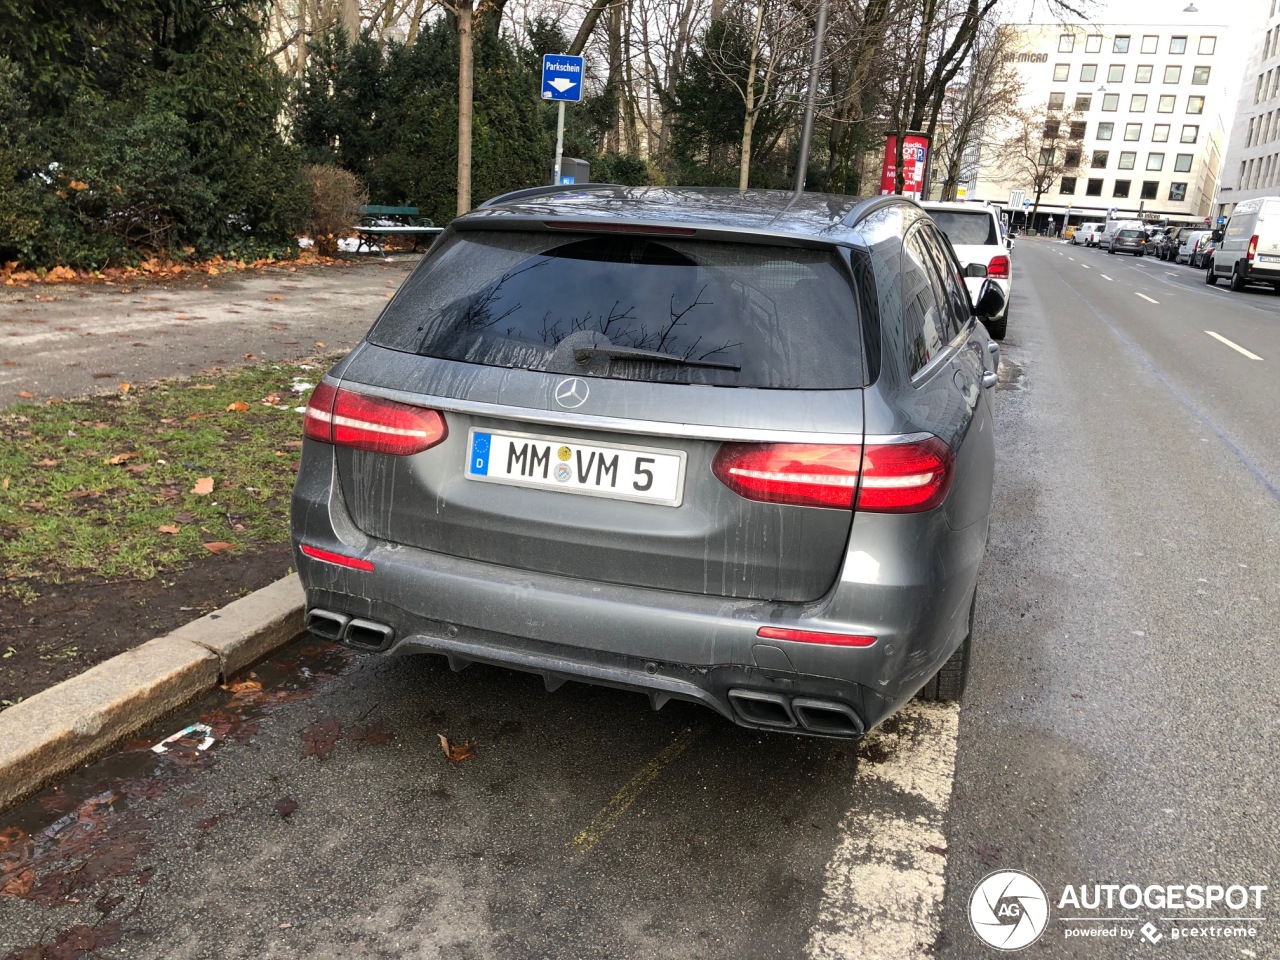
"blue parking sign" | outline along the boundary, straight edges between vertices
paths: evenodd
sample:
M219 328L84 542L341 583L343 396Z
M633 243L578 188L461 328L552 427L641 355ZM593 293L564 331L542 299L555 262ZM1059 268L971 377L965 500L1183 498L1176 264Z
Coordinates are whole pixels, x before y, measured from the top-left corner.
M544 100L578 102L582 99L582 82L584 70L584 56L555 55L543 56L541 95Z

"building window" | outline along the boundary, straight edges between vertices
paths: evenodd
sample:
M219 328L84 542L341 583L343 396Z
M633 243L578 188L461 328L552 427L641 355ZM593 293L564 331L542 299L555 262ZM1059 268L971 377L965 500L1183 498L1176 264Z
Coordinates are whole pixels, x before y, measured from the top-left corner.
M1170 183L1170 187L1168 199L1171 201L1185 201L1187 184L1183 182Z
M1102 36L1099 34L1092 34L1086 36L1086 45L1085 49L1087 53L1095 53L1100 52L1102 45Z
M1152 200L1156 199L1159 185L1159 181L1143 181L1141 191L1141 199L1148 200Z
M1194 66L1191 81L1193 85L1207 85L1209 81L1211 67L1205 65Z
M1158 37L1155 35L1144 35L1141 44L1141 52L1145 54L1157 53Z
M1216 48L1216 37L1212 36L1203 36L1199 39L1198 50L1199 55L1213 55Z
M1124 136L1124 140L1130 142L1135 142L1141 139L1142 124L1136 123L1129 123L1125 125Z
M1066 168L1074 169L1080 166L1081 160L1081 151L1078 149L1066 149L1064 164Z
M1157 107L1158 113L1173 113L1175 108L1176 100L1176 96L1167 94L1159 96Z
M1187 38L1186 36L1176 36L1170 38L1169 54L1185 54Z
M1102 110L1108 112L1117 112L1119 103L1119 94L1112 93L1108 93L1103 95L1102 106Z
M1054 139L1058 136L1060 124L1058 120L1050 119L1044 125L1042 133L1042 138L1048 140Z
M1192 144L1197 143L1199 127L1198 125L1183 125L1181 135L1181 142Z
M1153 126L1152 142L1167 142L1169 137L1170 129L1170 124L1157 124Z
M1048 166L1053 163L1054 153L1054 148L1051 146L1042 146L1040 150L1039 161L1041 165Z
M1113 197L1120 198L1128 198L1131 182L1128 180L1117 180L1114 185L1113 193Z
M1126 35L1119 35L1114 38L1113 45L1113 53L1126 53L1129 51L1130 37Z
M1164 83L1169 84L1176 84L1180 82L1181 74L1181 65L1169 65L1165 67L1164 76Z
M1061 63L1063 64L1055 64L1053 78L1054 82L1066 82L1069 78L1069 64Z
M1061 181L1059 193L1065 195L1075 195L1077 178L1064 176Z
M1135 168L1136 160L1136 151L1123 151L1119 154L1118 163L1118 169L1123 170L1131 170Z
M1164 157L1164 153L1158 152L1152 152L1148 154L1146 166L1147 171L1161 171L1163 167Z
M1048 107L1051 110L1059 110L1063 109L1065 101L1065 94L1060 92L1050 93Z
M1102 195L1103 179L1088 179L1086 186L1086 195L1096 197Z
M1109 153L1105 151L1093 151L1091 159L1091 168L1096 169L1105 169L1108 161Z
M1058 51L1068 53L1073 52L1074 48L1075 38L1074 34L1065 33L1060 36ZM1185 37L1184 42L1185 45Z
M1188 172L1191 170L1193 157L1191 153L1180 153L1175 156L1175 164L1174 168L1175 172Z
M1150 83L1152 78L1152 71L1153 69L1151 65L1137 65L1135 72L1135 83Z
M1109 66L1108 71L1108 76L1107 81L1111 83L1123 82L1124 78L1125 68L1123 64L1114 64Z
M1196 115L1203 114L1205 101L1204 96L1189 96L1186 113Z
M1091 95L1083 94L1078 94L1075 100L1074 107L1075 111L1080 112L1084 112L1089 110L1091 106Z
M1097 139L1107 141L1112 140L1114 123L1106 122L1098 124L1096 136Z
M1145 112L1147 104L1147 95L1143 94L1133 94L1131 98L1130 112Z
M1095 81L1097 76L1097 64L1082 64L1080 72L1080 82L1085 83L1090 83Z
M1087 125L1085 121L1072 121L1070 124L1069 135L1072 140L1082 140L1086 137Z

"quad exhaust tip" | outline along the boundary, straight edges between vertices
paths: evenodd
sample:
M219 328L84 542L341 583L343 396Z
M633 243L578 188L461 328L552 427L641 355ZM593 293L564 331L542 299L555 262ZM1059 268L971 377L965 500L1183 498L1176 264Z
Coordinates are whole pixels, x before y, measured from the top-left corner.
M353 618L341 613L315 608L307 612L304 625L312 633L325 639L364 649L383 650L390 646L395 636L394 629L388 625L362 618Z
M728 691L728 698L739 716L749 724L776 729L799 729L819 735L842 737L857 737L866 732L863 723L852 708L840 702L801 697L791 698L778 694L751 690L737 689Z

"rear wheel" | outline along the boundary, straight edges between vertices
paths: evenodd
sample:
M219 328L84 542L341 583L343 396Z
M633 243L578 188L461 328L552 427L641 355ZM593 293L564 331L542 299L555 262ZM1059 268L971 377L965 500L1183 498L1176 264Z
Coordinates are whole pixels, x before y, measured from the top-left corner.
M1230 283L1230 289L1236 292L1242 292L1245 288L1245 283L1243 275L1240 270L1238 261L1233 268Z
M1008 314L1007 308L1005 314L998 319L993 319L988 321L984 321L984 325L992 338L996 340L1003 340L1006 334Z
M966 687L970 668L974 614L976 603L976 589L969 613L967 634L963 641L934 677L930 679L917 695L919 699L930 702L954 702L960 700Z
M1211 286L1215 286L1217 282L1217 278L1214 272L1213 260L1210 260L1207 265L1205 280L1206 284Z

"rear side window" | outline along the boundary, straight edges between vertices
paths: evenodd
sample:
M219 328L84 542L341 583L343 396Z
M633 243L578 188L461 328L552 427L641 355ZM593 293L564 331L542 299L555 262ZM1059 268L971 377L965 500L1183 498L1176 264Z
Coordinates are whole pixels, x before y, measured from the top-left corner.
M994 245L998 243L995 220L989 212L981 211L928 210L930 216L938 225L954 246L963 245Z
M765 388L842 389L864 385L858 311L846 270L832 251L659 237L531 232L467 231L456 234L412 275L367 336L370 343L403 352L484 365L619 379ZM659 359L636 357L635 351L657 352Z

